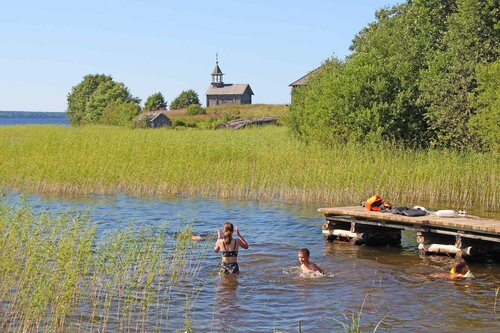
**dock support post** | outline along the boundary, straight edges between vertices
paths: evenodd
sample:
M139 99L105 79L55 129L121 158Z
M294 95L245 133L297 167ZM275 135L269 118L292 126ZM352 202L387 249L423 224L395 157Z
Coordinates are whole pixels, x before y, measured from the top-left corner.
M331 242L335 240L346 241L350 242L356 245L362 245L364 244L378 246L383 245L400 246L401 238L401 230L394 228L369 225L352 221L329 219L327 219L322 228L322 232L325 240Z

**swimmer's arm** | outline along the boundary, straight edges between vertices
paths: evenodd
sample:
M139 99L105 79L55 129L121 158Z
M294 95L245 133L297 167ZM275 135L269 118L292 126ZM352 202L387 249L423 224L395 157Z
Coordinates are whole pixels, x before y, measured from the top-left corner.
M318 265L314 264L314 266L315 270L321 273L322 274L324 274L324 272Z
M249 246L248 244L241 234L239 230L239 228L238 227L237 232L239 244L242 248L247 249L249 248Z
M218 253L220 249L220 245L219 242L220 244L220 239L218 239L215 244L214 247L214 252L217 253Z

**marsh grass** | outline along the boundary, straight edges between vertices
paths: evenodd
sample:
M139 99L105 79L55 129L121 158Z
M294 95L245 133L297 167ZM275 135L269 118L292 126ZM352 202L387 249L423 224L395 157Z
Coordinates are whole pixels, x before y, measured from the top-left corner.
M51 194L76 195L91 193L113 193L120 192L135 195L172 196L180 195L240 199L274 200L295 203L313 203L319 205L357 205L376 192L386 200L400 205L425 203L436 208L440 206L457 209L494 211L498 209L499 181L500 170L497 156L475 153L461 153L440 150L416 151L388 145L369 147L338 145L328 149L314 144L306 145L289 136L285 127L252 128L238 131L226 130L175 130L171 129L141 130L101 126L74 128L58 126L10 126L0 128L0 187Z
M353 313L349 316L342 314L344 320L334 319L333 320L340 325L345 333L362 333L363 329L361 322L361 318L366 302L371 295L367 294L364 299L360 308L357 312ZM378 329L383 323L383 322L387 316L379 321L375 326L372 331L372 333L376 333Z
M133 331L142 332L163 331L177 327L189 332L191 323L189 310L204 284L196 282L206 250L190 240L191 231L189 227L172 238L165 227L143 227L136 229L131 226L115 232L100 241L96 236L95 229L88 216L65 213L55 214L34 211L27 203L22 200L16 207L0 204L0 330L11 332L44 331ZM172 324L169 316L170 304L178 301L186 300L183 323ZM188 284L187 288L179 287Z

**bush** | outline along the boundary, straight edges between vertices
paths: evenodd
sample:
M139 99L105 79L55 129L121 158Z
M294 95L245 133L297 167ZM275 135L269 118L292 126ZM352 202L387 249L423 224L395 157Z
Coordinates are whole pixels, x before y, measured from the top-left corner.
M172 126L175 127L186 127L186 123L184 121L175 119L172 122Z
M189 115L193 115L206 114L206 109L197 104L192 104L187 107L187 114Z
M144 129L146 128L150 128L150 117L147 115L143 115L145 116L141 116L135 119L133 125L134 123L134 128L140 128Z
M101 117L99 121L100 124L108 125L121 126L127 126L132 124L133 118L137 116L140 112L140 107L137 103L133 102L113 102L104 109Z

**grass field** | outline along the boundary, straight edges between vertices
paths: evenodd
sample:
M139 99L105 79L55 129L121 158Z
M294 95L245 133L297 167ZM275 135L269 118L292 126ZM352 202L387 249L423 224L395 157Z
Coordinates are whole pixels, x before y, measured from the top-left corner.
M205 129L212 128L216 125L237 118L256 118L271 117L276 118L282 122L290 108L286 105L258 104L248 105L230 105L211 107L206 109L206 114L198 115L186 115L186 109L176 110L172 110L166 113L168 117L172 119L176 125L180 120L187 125Z
M22 191L69 195L119 192L136 195L170 196L181 195L241 199L275 200L293 203L310 203L321 205L358 204L376 192L394 204L423 204L460 209L495 212L498 208L499 181L500 171L498 158L484 154L466 154L444 151L413 151L385 146L366 148L355 146L339 146L328 150L316 145L306 145L290 137L285 127L252 128L238 131L224 130L177 130L173 129L135 130L125 128L97 126L76 128L46 125L42 126L12 126L0 128L0 187Z

